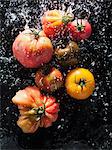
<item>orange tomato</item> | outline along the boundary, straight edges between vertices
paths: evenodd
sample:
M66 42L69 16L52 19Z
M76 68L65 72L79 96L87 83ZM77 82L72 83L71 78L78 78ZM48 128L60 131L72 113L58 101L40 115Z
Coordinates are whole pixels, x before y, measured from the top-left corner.
M63 33L65 32L65 28L68 23L69 22L73 19L73 15L71 14L67 14L63 11L58 10L54 9L56 10L49 10L43 14L45 15L42 16L41 23L42 21L42 26L43 30L48 37L51 38L57 37L59 34L63 32Z
M92 94L94 89L95 89L95 82L93 74L87 69L81 68L77 68L79 69L75 69L71 71L68 74L66 78L65 86L68 94L72 97L76 99L82 100L87 98Z

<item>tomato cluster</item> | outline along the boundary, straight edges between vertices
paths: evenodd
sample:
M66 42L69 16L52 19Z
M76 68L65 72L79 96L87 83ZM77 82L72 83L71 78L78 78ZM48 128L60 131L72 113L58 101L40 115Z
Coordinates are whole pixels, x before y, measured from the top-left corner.
M84 19L77 19L77 17L74 21L73 18L74 20L73 14L68 14L62 11L54 10L52 10L45 12L42 18L42 24L43 30L48 37L50 38L54 38L60 35L61 33L61 35L65 35L66 32L69 32L71 39L75 41L83 40L89 38L90 34L91 36L92 29L90 23L89 24L88 20Z
M68 94L75 99L80 100L87 99L92 93L95 87L95 82L94 78L92 74L89 70L82 68L77 68L69 72L65 80L63 75L60 70L54 67L50 68L50 70L44 65L51 60L53 55L56 57L60 65L75 65L78 61L76 56L77 56L80 50L78 46L77 41L87 39L91 35L92 29L90 24L87 20L83 19L74 19L74 15L58 10L50 10L45 12L41 19L42 27L42 31L32 28L27 29L20 33L16 38L12 46L13 54L16 58L24 67L29 68L39 68L35 75L35 82L36 86L29 86L22 90L19 90L16 94L12 99L13 103L17 105L19 110L20 114L17 124L22 130L25 133L33 133L40 127L48 127L52 125L52 123L56 121L58 117L59 105L54 98L50 96L46 96L41 94L40 90L46 92L51 93L65 85ZM69 36L69 40L67 44L64 48L56 47L54 48L51 41L61 37L61 38Z

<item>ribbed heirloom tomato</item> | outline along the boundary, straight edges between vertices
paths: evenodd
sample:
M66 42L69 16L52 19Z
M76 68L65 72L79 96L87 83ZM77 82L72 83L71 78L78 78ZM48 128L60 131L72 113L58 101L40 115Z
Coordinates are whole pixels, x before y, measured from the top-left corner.
M92 30L91 25L88 21L89 20L81 19L78 19L74 20L75 21L69 23L68 25L68 29L70 34L70 37L73 39L71 40L78 41L83 40L89 38L91 34Z
M66 78L65 86L68 94L72 97L76 99L80 99L82 100L87 98L92 94L94 89L95 89L95 82L93 74L88 70L83 68L77 68L79 69L75 69L69 72Z
M59 105L56 101L55 98L47 96L41 95L40 91L34 86L29 86L22 90L19 90L16 94L12 99L12 102L17 105L20 113L19 120L18 118L17 124L22 130L25 133L33 133L40 127L44 127L46 128L52 125L52 123L56 121L58 117Z
M12 51L13 49L13 54L16 58L24 67L29 68L36 68L40 66L45 63L49 62L51 60L53 52L53 47L51 42L49 38L48 39L43 31L40 32L36 29L26 29L17 36L13 44Z
M42 16L41 23L42 21L42 26L43 30L48 37L51 38L57 37L58 35L63 34L64 34L65 30L66 30L66 26L68 23L69 22L73 19L73 14L68 14L63 11L58 10L54 9L56 10L49 10L43 14L45 15Z

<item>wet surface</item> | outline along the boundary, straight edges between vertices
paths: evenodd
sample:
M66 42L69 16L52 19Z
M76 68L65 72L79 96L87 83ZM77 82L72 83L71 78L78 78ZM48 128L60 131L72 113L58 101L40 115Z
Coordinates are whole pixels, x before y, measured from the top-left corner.
M30 1L24 0L5 0L0 2L2 13L1 18L1 27L2 37L1 39L2 45L0 45L0 56L1 72L0 77L2 81L1 90L1 97L2 95L1 104L1 120L0 137L2 149L40 149L74 149L78 150L83 149L105 149L109 150L112 149L112 34L111 30L112 26L112 4L111 0L106 1L104 0L95 0L97 1L88 0L84 1L82 0L63 2L63 0L57 1L43 0L45 1L29 0ZM38 130L35 134L31 135L23 134L16 124L16 121L18 117L18 112L17 107L12 104L11 99L15 94L15 92L29 85L34 85L34 76L37 69L26 69L23 67L13 58L11 49L13 41L20 31L24 30L24 26L27 24L31 27L41 28L40 19L38 19L42 16L43 12L49 9L61 9L66 10L69 6L69 11L73 10L74 15L83 17L88 16L89 20L92 25L93 31L92 35L89 39L82 42L79 44L81 51L78 66L90 69L93 73L95 77L96 83L96 88L92 96L89 97L87 101L76 101L72 99L65 93L65 88L61 89L53 94L60 102L60 106L61 110L59 114L59 118L55 124L51 127L47 129L42 129ZM56 62L52 60L51 64L57 66ZM66 73L65 69L61 67L60 69Z

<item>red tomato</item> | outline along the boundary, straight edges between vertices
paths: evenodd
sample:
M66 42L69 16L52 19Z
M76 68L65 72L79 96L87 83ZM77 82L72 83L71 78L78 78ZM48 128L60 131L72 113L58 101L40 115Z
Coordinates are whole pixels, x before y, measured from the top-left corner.
M56 10L50 10L44 13L44 14L41 20L42 20L41 23L42 21L42 26L43 30L48 37L51 38L57 37L58 35L63 34L64 34L64 33L66 29L65 26L66 28L67 23L71 21L73 19L73 15L71 14L67 14L63 11L61 11L54 9Z
M52 125L52 123L56 121L58 117L59 105L53 97L45 96L41 95L41 94L38 88L34 87L35 86L31 87L29 86L22 90L19 90L16 94L12 99L13 103L17 105L20 113L19 120L18 118L17 124L22 130L25 133L33 133L40 127L44 127L46 128Z
M77 19L72 22L68 24L68 29L70 34L70 38L71 36L73 40L77 41L86 39L90 37L92 30L90 23L86 20L84 19Z
M53 67L49 73L50 74L45 75L44 69L43 71L42 69L37 71L35 77L35 82L38 88L45 91L50 92L52 92L60 88L63 84L63 76L61 72L57 69Z
M38 30L34 29L26 29L17 36L13 44L12 51L13 49L13 54L16 58L24 67L29 68L36 68L40 66L44 63L46 63L50 61L52 57L53 51L53 47L51 42L49 38L47 38L43 31L39 32Z

